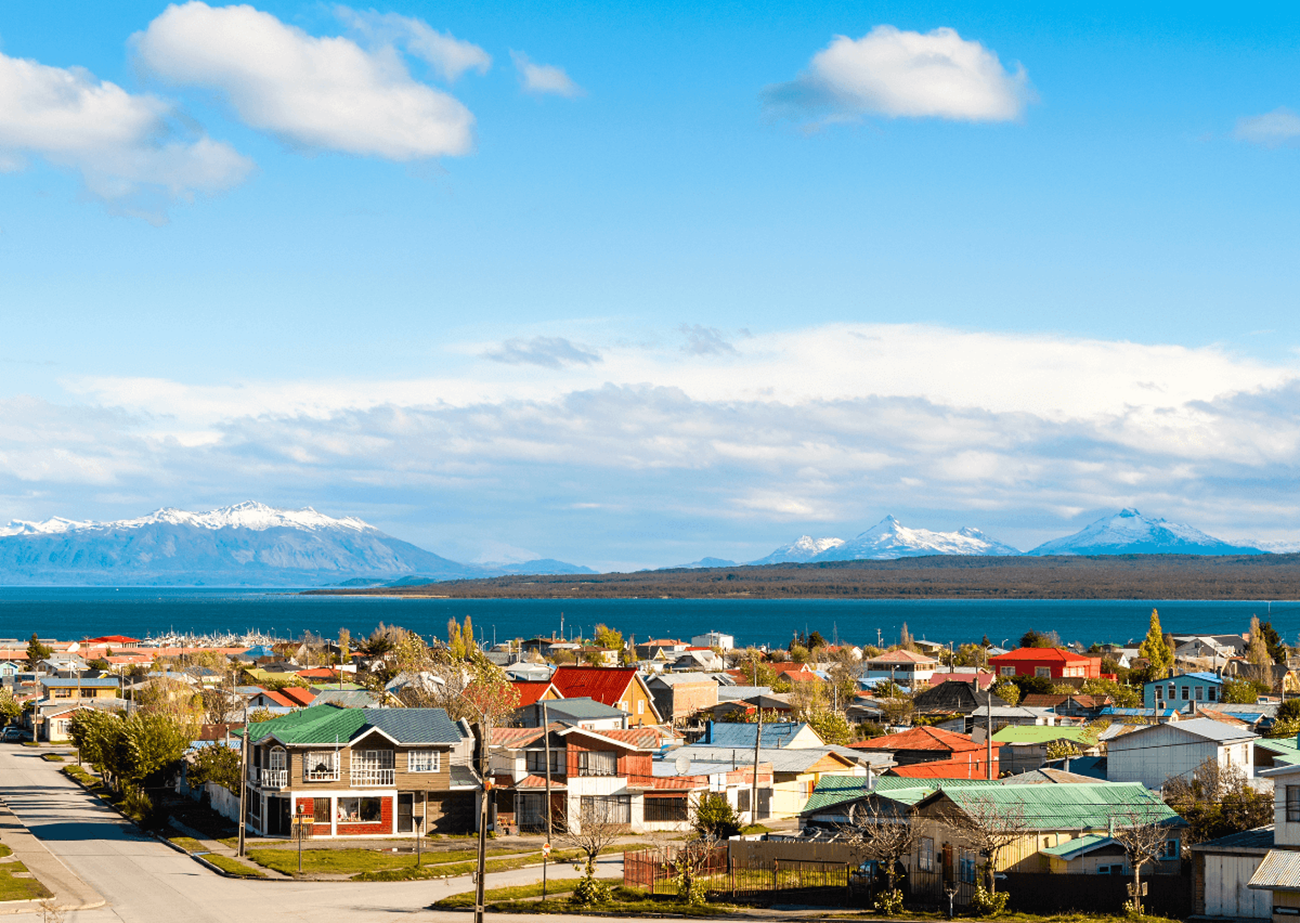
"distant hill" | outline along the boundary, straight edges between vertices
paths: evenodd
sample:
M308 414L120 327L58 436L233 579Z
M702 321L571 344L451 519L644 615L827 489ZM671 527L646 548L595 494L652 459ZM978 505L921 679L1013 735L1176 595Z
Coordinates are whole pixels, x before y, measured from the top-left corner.
M0 528L0 585L122 586L131 585L186 586L260 586L373 585L419 573L419 582L537 571L479 567L455 562L393 537L356 518L335 519L311 509L279 510L252 501L203 513L164 509L137 519L105 522L53 519L43 522L12 522ZM553 573L577 573L580 569L562 562L536 561L511 568L536 566Z

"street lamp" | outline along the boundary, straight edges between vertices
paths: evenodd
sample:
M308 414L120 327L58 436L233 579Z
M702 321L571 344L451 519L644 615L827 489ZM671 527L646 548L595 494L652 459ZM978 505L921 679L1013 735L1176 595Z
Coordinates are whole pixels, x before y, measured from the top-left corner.
M492 785L488 775L491 726L490 716L462 690L457 695L471 706L479 716L480 742L479 767L482 784L479 815L477 861L474 923L483 923L485 900L485 875L487 840L487 829L489 814L488 806Z

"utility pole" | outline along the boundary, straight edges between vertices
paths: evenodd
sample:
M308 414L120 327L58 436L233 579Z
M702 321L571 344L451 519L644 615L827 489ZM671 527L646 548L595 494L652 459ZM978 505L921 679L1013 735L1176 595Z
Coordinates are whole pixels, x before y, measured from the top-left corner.
M546 700L542 698L541 703L542 722L544 739L545 781L546 839L544 844L543 859L542 897L544 901L547 896L548 868L552 834L552 811L551 782L552 776L548 708Z
M759 695L757 729L753 763L753 774L751 790L751 801L750 824L756 824L758 812L758 771L763 723L762 699Z
M239 805L238 836L238 844L237 855L242 858L245 854L247 803L247 790L249 767L249 735L248 712L248 699L244 696L244 724L241 745L241 771Z
M986 775L988 780L993 780L992 753L992 736L993 732L992 721L992 684L990 683L987 699L986 720L986 743L987 747L986 756ZM978 675L977 673L976 685L978 689Z
M485 882L487 839L487 831L489 816L489 799L491 795L491 785L488 774L489 764L489 752L491 728L488 716L480 709L480 731L481 735L480 770L482 781L482 795L480 808L476 884L474 923L483 923L485 904Z

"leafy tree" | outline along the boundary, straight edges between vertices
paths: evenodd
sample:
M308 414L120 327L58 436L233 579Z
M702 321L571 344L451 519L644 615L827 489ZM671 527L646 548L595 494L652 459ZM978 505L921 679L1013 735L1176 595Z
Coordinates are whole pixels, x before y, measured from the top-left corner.
M808 648L798 643L793 643L790 648L790 658L794 663L807 664L810 659L810 652Z
M1067 739L1059 739L1050 742L1047 746L1045 751L1045 755L1048 760L1052 760L1070 758L1081 755L1081 751L1072 742Z
M1022 694L1019 686L1008 677L1003 677L991 684L990 689L993 693L1010 705L1014 706L1020 701Z
M1277 631L1273 627L1270 622L1260 622L1259 631L1268 652L1274 663L1285 664L1288 658L1288 650Z
M1259 694L1254 683L1243 679L1229 679L1224 682L1222 692L1222 702L1232 704L1256 704Z
M1165 802L1188 821L1188 844L1202 842L1272 823L1273 817L1273 800L1271 795L1253 790L1242 772L1235 767L1224 768L1211 758L1194 770L1190 778L1179 776L1170 779L1162 789Z
M853 742L854 734L851 726L842 712L829 710L821 710L805 715L804 719L818 734L826 744L847 745Z
M240 785L240 772L241 762L239 750L231 747L216 745L202 748L195 755L192 764L187 772L187 778L190 785L196 788L209 781L219 784L234 793L238 793Z
M1048 677L1018 675L1009 678L1019 689L1022 697L1031 694L1052 694L1056 684Z
M743 673L746 681L755 686L764 686L771 687L776 679L776 674L772 667L765 662L762 652L750 646L741 652L739 666Z
M1020 639L1019 644L1020 648L1049 648L1056 647L1059 643L1059 637L1054 633L1045 633L1030 629Z
M22 715L22 704L9 689L0 689L0 723L14 722Z
M819 631L813 630L807 637L805 645L811 652L821 648L827 647L827 643Z
M136 694L135 702L141 712L168 715L185 725L192 739L202 721L204 706L201 694L184 681L165 677L157 677L146 683Z
M1086 694L1097 696L1110 696L1117 707L1128 708L1139 708L1143 707L1142 692L1136 688L1115 681L1096 678L1087 680L1083 684L1081 691Z
M601 648L622 651L625 646L623 634L603 624L596 624L594 631L596 645Z
M41 643L36 632L33 632L27 646L27 657L29 665L34 668L38 662L47 658L53 654L53 648Z
M259 708L251 711L248 715L247 720L248 724L256 724L271 720L278 716L265 708Z
M1174 663L1174 652L1162 632L1157 609L1152 609L1149 632L1139 648L1139 654L1148 661L1147 675L1149 680L1161 680L1171 675Z
M981 645L968 643L960 646L952 657L953 666L979 668L988 668L988 656L987 649Z
M337 644L339 648L339 661L340 665L350 664L351 660L351 632L346 628L340 628L337 639Z
M96 671L105 672L111 671L112 667L111 663L106 658L96 658L87 663L88 668Z
M724 840L739 834L742 828L740 819L726 798L721 793L704 793L700 798L691 819L692 828L702 837L713 840Z
M119 768L119 776L129 785L140 787L177 765L192 742L193 735L184 722L169 714L136 711L124 720L123 727L127 759Z
M1258 682L1268 682L1271 688L1273 659L1269 652L1268 647L1262 632L1261 624L1257 616L1252 616L1249 633L1250 637L1245 656L1248 665L1245 673L1248 678Z

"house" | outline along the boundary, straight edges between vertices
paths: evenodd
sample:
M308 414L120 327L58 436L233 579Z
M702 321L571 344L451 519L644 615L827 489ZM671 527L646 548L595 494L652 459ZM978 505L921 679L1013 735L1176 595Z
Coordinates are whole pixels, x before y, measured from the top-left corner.
M664 720L658 711L644 679L635 668L625 667L564 666L558 666L550 680L565 699L588 697L629 714L628 725L634 727L660 723Z
M752 762L738 764L730 760L712 761L683 758L682 753L671 753L655 759L652 765L656 782L681 799L677 803L684 809L674 814L674 804L667 793L647 800L647 828L654 830L685 830L681 815L690 816L690 809L706 791L724 798L746 824L770 819L774 794L773 771L770 763L760 762L756 768ZM757 796L756 810L750 811L756 788ZM657 819L651 824L651 808ZM689 785L689 795L683 796ZM753 783L757 775L757 786Z
M793 708L787 696L759 693L743 699L725 699L708 711L708 718L715 722L727 722L740 715L750 716L761 710L765 719L770 719L774 716L781 719L787 718L793 714Z
M481 785L468 764L469 730L451 721L443 708L358 709L321 705L250 725L247 825L257 835L288 836L291 817L310 816L312 837L387 837L413 834L417 830L465 833L476 825L476 801Z
M1143 687L1143 704L1148 709L1172 709L1190 712L1203 704L1214 704L1222 701L1223 678L1215 673L1197 672L1170 677L1166 679L1145 683Z
M1060 742L1068 743L1083 754L1098 755L1096 732L1080 727L1035 726L1012 726L1003 728L993 735L993 742L1001 748L1000 757L1002 771L1014 774L1041 768L1049 758L1049 748Z
M652 817L685 813L687 817L676 830L689 827L689 809L684 800L698 787L694 781L688 785L659 784L652 770L652 756L659 748L659 738L653 727L598 731L552 723L549 728L493 728L491 740L491 773L495 781L494 798L499 823L528 832L546 829L546 787L548 743L552 821L579 831L586 817L628 826L630 833L646 831L647 799L676 798L671 812L656 804L649 809Z
M989 658L989 663L1000 676L1037 676L1056 680L1074 678L1082 680L1101 677L1101 657L1084 655L1060 648L1022 648Z
M689 645L682 641L674 639L653 639L633 645L636 657L641 660L650 660L667 661L676 659L676 656L686 650Z
M111 711L121 708L123 704L120 699L73 699L69 700L42 700L35 703L32 711L28 717L35 740L54 743L66 742L70 740L70 723L77 712L86 709L97 709L103 711Z
M804 836L816 836L820 834L840 835L845 826L870 816L902 818L910 816L911 807L943 786L988 785L987 781L941 780L916 779L887 776L856 776L826 775L820 779L799 817L800 829Z
M724 670L726 665L724 659L710 648L691 646L679 654L670 662L671 669L676 672L695 671L707 672Z
M778 679L784 679L790 682L820 682L821 678L815 671L806 664L793 662L775 662L770 665Z
M1007 702L988 690L987 686L979 688L976 681L962 681L949 678L962 674L943 675L942 680L934 685L934 680L940 676L933 677L931 686L917 693L912 700L914 712L921 715L969 715L988 708L990 704L994 707L1009 707Z
M47 676L40 679L41 694L42 698L54 700L63 699L113 699L120 697L121 682L117 677L82 678L60 678Z
M588 697L570 699L540 699L532 704L515 710L515 715L521 727L539 728L548 722L600 731L627 728L629 715L620 709L605 705Z
M735 649L735 641L734 636L715 631L711 631L700 635L693 636L690 640L691 647L717 648L723 651L730 651Z
M1108 779L1120 782L1138 782L1157 790L1171 777L1180 776L1190 777L1193 771L1208 760L1216 761L1222 770L1240 770L1248 779L1254 777L1254 744L1258 735L1211 719L1193 718L1164 724L1146 726L1111 740L1108 745Z
M1274 846L1274 825L1270 825L1232 834L1218 839L1196 844L1191 847L1193 891L1193 911L1196 917L1230 919L1236 921L1267 921L1273 917L1272 894L1267 889L1249 887L1249 882Z
M1180 871L1181 831L1187 823L1142 785L1105 783L1009 786L987 783L947 784L916 803L912 816L917 839L906 864L913 898L946 906L948 888L954 889L957 906L969 904L985 859L979 855L980 844L970 834L971 826L998 826L1021 833L993 857L994 872L1058 872L1064 874L1128 874L1128 859L1111 835L1116 827L1150 823L1164 825L1168 831L1162 859L1146 871L1168 874Z
M543 699L554 700L563 698L559 691L549 679L542 680L515 680L510 683L518 695L517 708L523 708Z
M309 690L302 687L286 686L279 690L259 688L248 697L248 708L253 709L266 709L276 714L280 714L311 705L316 696Z
M1287 923L1300 914L1300 765L1284 765L1262 771L1261 775L1272 781L1274 789L1274 807L1273 842L1247 883L1248 889L1269 893L1270 918L1277 923ZM1210 887L1209 877L1211 870L1207 862L1206 875L1207 894ZM1226 890L1226 882L1220 887Z
M752 734L748 747L716 746L699 743L671 750L671 757L687 757L693 766L699 763L727 765L735 769L769 763L773 775L771 817L779 819L799 817L821 778L827 775L869 776L873 774L859 758L862 754L843 748L825 746L792 748L761 747L756 753ZM736 727L754 727L749 724Z
M666 721L676 724L683 723L703 710L710 709L719 704L718 683L709 676L687 673L675 673L653 676L645 681L654 699L657 709Z
M1032 693L1025 696L1020 703L1024 707L1049 709L1059 716L1088 719L1097 718L1102 710L1114 704L1112 698L1106 695L1099 696L1079 693L1064 694L1048 693Z
M866 660L864 677L868 679L888 679L896 683L915 689L929 682L939 667L939 660L928 655L905 650L893 650Z
M975 742L968 736L923 725L897 734L885 735L852 745L852 749L859 749L890 753L897 765L891 772L898 776L938 778L997 778L999 747L992 747L993 756L990 764L987 744ZM922 765L926 767L923 771L906 771Z

